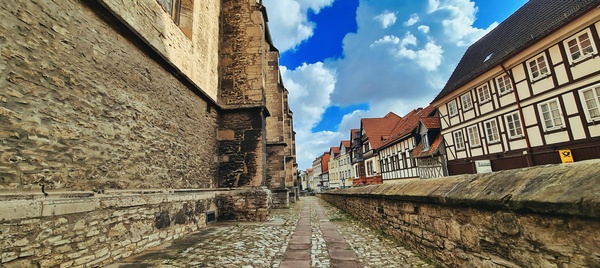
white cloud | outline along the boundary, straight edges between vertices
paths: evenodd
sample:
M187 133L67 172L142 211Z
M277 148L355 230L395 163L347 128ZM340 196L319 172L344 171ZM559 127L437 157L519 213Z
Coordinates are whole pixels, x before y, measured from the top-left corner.
M411 26L415 24L419 21L420 18L419 18L418 14L411 14L411 15L408 21L405 22L406 27L407 26Z
M431 0L427 3L412 5L413 1L382 1L360 0L356 16L358 27L357 33L348 33L343 42L344 57L332 59L324 59L323 63L305 64L292 70L282 68L283 83L290 92L290 105L293 111L299 169L309 168L314 159L333 146L337 146L341 140L350 138L349 129L360 127L360 118L380 117L392 111L401 116L418 107L425 107L442 88L466 49L466 45L470 44L483 34L493 28L495 23L484 29L473 26L477 9L473 3L466 0ZM264 0L269 9L270 26L275 43L281 51L285 51L278 40L279 36L288 37L288 49L301 42L297 34L303 32L289 25L305 25L311 32L314 27L306 18L305 10L321 7L332 1L326 0L315 0L311 2L302 0ZM358 103L368 103L370 110L356 110L343 116L337 130L312 133L311 129L320 122L325 111L330 105L347 106ZM415 22L407 23L395 23L396 18L414 18ZM269 5L281 6L277 15ZM409 32L409 27L418 26L415 31ZM290 2L298 4L296 10ZM419 8L407 8L408 4ZM281 26L291 20L295 22Z
M441 64L443 53L443 49L432 40L426 43L424 47L420 49L412 49L417 46L417 38L409 32L401 39L394 36L386 36L376 41L370 45L371 48L377 45L386 44L398 45L392 49L392 52L395 56L412 60L419 66L428 71L434 71Z
M314 13L318 13L322 8L330 6L335 0L264 0L263 3L267 8L269 19L269 27L276 47L282 52L292 49L313 35L315 26L313 22L309 21L307 16L307 12L310 8Z
M446 18L442 20L442 23L446 37L455 42L459 46L468 46L480 38L499 24L496 22L492 23L488 28L484 29L473 27L478 9L475 5L475 3L468 0L429 0L429 13L440 12L448 14Z
M374 17L373 20L380 22L382 27L385 29L391 26L395 23L397 19L396 14L388 11L384 11L384 12Z
M284 83L289 92L289 102L291 110L294 112L294 129L296 132L297 153L299 157L298 162L302 167L306 167L310 166L314 158L313 154L319 154L319 150L324 150L323 144L336 139L339 141L340 135L333 132L323 133L311 133L311 129L321 121L324 112L331 103L330 96L334 90L336 79L336 72L326 68L323 63L318 62L313 64L304 64L293 70L289 70L282 66L281 71Z
M304 10L312 9L316 15L317 14L318 14L322 8L332 5L335 0L297 0L298 3L302 6ZM264 1L267 2L266 0Z

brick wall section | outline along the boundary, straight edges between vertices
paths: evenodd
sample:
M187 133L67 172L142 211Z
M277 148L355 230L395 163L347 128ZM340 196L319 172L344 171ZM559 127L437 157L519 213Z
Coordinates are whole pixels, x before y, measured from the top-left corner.
M124 35L125 30L114 28L117 22L108 23L95 13L102 6L71 0L49 1L19 1L8 2L0 6L0 124L0 189L27 188L39 188L38 183L45 183L47 188L61 188L79 190L99 190L111 188L129 189L157 187L178 188L212 188L218 171L216 131L218 115L216 109L207 109L207 103L144 52Z
M351 188L320 195L323 199L347 211L368 224L381 229L417 251L450 267L600 267L600 204L600 186L596 175L600 172L600 159L564 165L547 166L477 175L465 175L439 179L419 180L397 184Z
M112 192L104 194L95 194L91 192L76 192L60 193L52 192L47 198L40 194L20 195L0 195L2 202L0 209L0 266L5 267L86 267L103 266L129 256L198 230L206 225L206 212L216 210L215 192L171 191L121 192Z

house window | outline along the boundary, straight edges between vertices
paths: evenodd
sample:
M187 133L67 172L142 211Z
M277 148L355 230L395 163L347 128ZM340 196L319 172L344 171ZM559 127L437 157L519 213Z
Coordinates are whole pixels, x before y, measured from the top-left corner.
M192 34L193 18L193 12L194 0L156 0L162 7L171 17L173 21L181 30L187 37L191 39Z
M476 146L480 146L481 144L479 135L477 125L474 125L467 128L467 129L469 140L469 142L470 146L474 147Z
M423 133L425 134L421 134L422 141L423 145L423 151L428 151L429 149L429 143L427 133Z
M542 116L544 129L547 130L552 130L560 128L563 126L563 122L559 108L559 104L557 98L549 101L539 104L539 109Z
M457 150L461 150L465 148L464 145L464 140L463 133L462 131L458 131L453 133L454 140L454 144Z
M452 100L447 104L448 106L448 111L450 116L454 116L458 114L458 110L456 100Z
M472 102L471 96L470 92L461 96L461 100L462 106L464 110L468 110L472 108L473 107Z
M589 29L587 29L577 34L571 38L566 40L565 42L570 60L573 64L589 57L596 53L591 36Z
M549 75L549 70L547 64L546 58L544 53L542 53L535 57L527 63L532 80L538 80L545 77Z
M491 99L490 95L489 86L486 84L485 84L478 88L477 87L477 92L478 98L480 103L484 103L489 101Z
M592 88L588 88L580 91L580 94L584 104L585 113L588 121L593 121L600 120L600 84Z
M486 131L486 135L488 142L492 143L493 142L497 142L500 140L499 136L498 127L497 123L495 119L494 119L484 122L484 124Z
M520 118L518 112L513 112L515 113L507 114L505 117L506 123L508 130L509 138L518 138L523 136L523 131Z
M505 74L501 76L496 79L497 81L500 95L503 95L511 91L512 91L512 86L511 81L509 76Z

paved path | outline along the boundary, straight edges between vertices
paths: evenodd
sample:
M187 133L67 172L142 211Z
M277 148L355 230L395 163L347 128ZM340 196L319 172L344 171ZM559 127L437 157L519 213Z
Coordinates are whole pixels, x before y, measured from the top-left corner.
M288 209L272 210L270 221L262 223L217 223L206 228L202 231L174 241L168 245L153 249L109 266L113 268L156 267L233 267L254 268L263 267L280 268L291 267L295 268L312 267L434 267L421 259L410 251L405 249L383 234L371 229L334 207L315 197L305 197Z

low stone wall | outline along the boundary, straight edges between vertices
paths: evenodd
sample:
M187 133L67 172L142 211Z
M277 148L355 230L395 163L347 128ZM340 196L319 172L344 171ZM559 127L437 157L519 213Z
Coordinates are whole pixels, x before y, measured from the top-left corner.
M269 215L271 206L273 202L271 191L265 187L250 187L246 188L241 188L230 191L218 193L216 197L219 213L218 220L231 221L267 221Z
M425 180L413 180L402 183L345 189L321 194L321 198L350 213L359 219L383 231L430 258L450 267L600 267L600 185L598 177L600 173L600 161L593 160L569 164L544 166L476 175L465 175Z
M112 191L101 194L90 192L50 192L48 197L41 193L0 193L0 251L1 256L0 267L84 267L101 266L143 251L197 230L206 225L206 211L216 211L215 191L187 190L139 190L135 191Z

